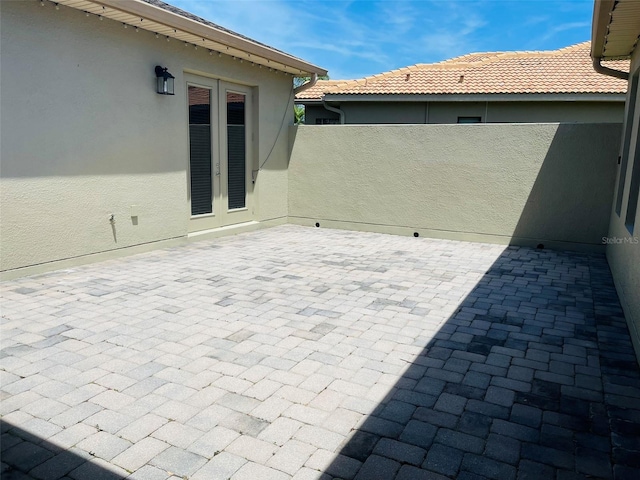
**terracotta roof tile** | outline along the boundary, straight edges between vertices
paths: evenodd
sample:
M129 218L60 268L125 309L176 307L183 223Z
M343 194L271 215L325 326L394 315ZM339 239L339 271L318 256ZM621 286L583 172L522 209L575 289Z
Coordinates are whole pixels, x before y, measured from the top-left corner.
M331 89L331 88L339 86L348 82L343 80L319 80L314 86L308 89L303 91L296 95L296 99L321 99L324 93Z
M375 75L358 80L342 81L319 81L317 85L299 95L297 99L320 99L323 94L356 94L361 95L384 94L571 94L625 94L627 87L627 81L595 73L590 56L590 42L585 42L553 51L474 53L432 64L419 64ZM606 62L608 67L629 72L629 61Z

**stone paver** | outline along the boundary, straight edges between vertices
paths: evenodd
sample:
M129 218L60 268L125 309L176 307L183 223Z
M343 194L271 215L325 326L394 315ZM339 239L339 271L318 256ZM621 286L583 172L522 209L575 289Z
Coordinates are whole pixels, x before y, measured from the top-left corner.
M3 478L251 479L479 479L576 478L611 479L640 478L640 373L604 256L290 226L279 227L1 283L2 327L0 338L0 405Z

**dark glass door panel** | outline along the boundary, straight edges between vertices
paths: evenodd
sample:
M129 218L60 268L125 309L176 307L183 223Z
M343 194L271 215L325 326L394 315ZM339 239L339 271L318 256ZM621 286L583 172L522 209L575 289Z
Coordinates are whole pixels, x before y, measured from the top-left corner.
M226 98L227 110L227 122L228 180L228 209L246 208L246 124L245 122L246 102L245 94L227 92Z
M191 199L191 215L209 214L213 212L213 187L211 153L212 149L211 140L211 90L194 86L188 86L189 112L190 173Z

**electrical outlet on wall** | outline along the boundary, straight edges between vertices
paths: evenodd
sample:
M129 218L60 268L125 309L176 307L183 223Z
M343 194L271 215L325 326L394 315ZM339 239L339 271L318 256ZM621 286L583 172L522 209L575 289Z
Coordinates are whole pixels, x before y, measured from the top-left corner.
M138 217L139 215L138 210L139 212L139 208L138 205L131 205L130 208L130 216L133 217Z

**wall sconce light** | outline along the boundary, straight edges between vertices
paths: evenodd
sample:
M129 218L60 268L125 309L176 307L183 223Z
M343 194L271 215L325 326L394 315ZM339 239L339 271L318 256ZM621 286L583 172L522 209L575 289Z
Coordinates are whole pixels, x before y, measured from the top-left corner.
M155 71L157 79L157 93L163 95L174 95L174 81L175 77L169 73L167 68L164 68L160 66L156 66Z

